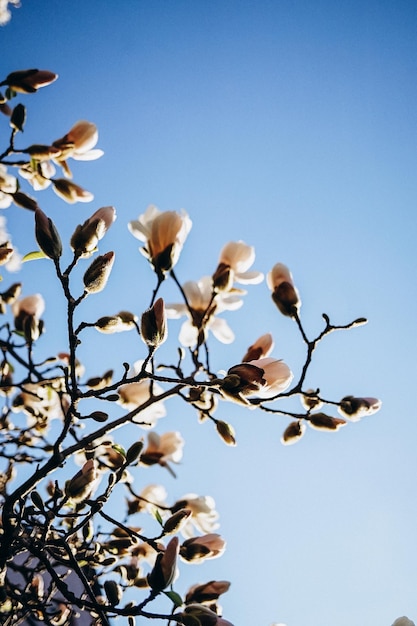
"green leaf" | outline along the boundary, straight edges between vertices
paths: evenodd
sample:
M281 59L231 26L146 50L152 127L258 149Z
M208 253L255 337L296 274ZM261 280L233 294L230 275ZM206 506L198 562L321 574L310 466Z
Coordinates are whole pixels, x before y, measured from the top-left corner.
M183 605L183 601L180 595L174 591L164 591L164 593L174 604L176 608L180 607Z
M158 509L155 509L153 513L155 518L162 527L163 525L163 521L160 513Z
M48 258L46 254L43 251L39 250L38 251L34 251L27 254L22 258L22 263L25 262L39 259Z
M124 448L119 444L113 444L112 447L115 450L122 456L125 458L126 458L126 452Z

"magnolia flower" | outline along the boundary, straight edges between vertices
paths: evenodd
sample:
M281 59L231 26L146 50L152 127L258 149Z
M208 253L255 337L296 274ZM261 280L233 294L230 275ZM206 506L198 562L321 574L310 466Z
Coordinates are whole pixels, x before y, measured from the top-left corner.
M43 324L40 318L45 308L45 303L42 296L39 294L35 294L18 300L12 304L12 312L14 316L15 329L18 331L23 333L28 341L36 341L42 332L43 328Z
M6 264L7 271L13 272L18 271L21 267L21 255L18 253L16 248L12 245L10 236L6 228L6 218L0 215L0 241L7 243L7 247L13 248L14 252L10 259ZM4 293L3 295L3 301L4 299Z
M215 314L225 310L236 310L242 306L243 302L236 294L220 293L214 295L211 277L206 276L197 282L191 281L184 283L183 288L188 304L170 304L166 305L167 318L176 318L186 315L189 319L184 322L181 328L179 337L180 343L188 348L202 343L206 338L210 329L217 340L227 344L234 341L234 334L224 319L215 317Z
M266 333L257 339L255 343L249 347L245 355L242 360L242 362L246 362L266 357L270 354L274 346L274 342L271 333Z
M51 178L56 174L56 170L53 164L49 161L32 161L19 168L19 174L28 181L35 191L46 189L52 183Z
M58 418L62 417L62 406L59 395L50 385L34 383L26 383L23 387L20 393L14 397L12 407L13 412L23 412L28 418L28 428L44 429L47 425L47 420Z
M2 164L0 164L0 209L7 208L12 204L13 200L12 194L17 191L17 179L13 176L7 173L7 168Z
M343 416L352 421L359 421L364 416L373 414L380 410L382 403L380 399L369 397L359 398L352 396L346 396L341 400L337 411Z
M88 257L96 250L99 241L103 238L107 231L116 219L116 209L112 206L107 206L99 209L81 225L79 224L72 235L70 243L72 248L77 256Z
M215 508L215 500L210 496L198 496L192 493L186 495L174 504L172 508L172 512L184 508L191 510L192 515L187 524L181 530L183 536L188 538L193 537L193 527L205 534L211 533L219 527L218 521L219 515Z
M287 267L281 263L277 263L267 275L267 282L268 286L272 291L272 298L282 314L291 317L301 307L301 301L297 290L294 285L291 273Z
M133 410L148 402L153 397L163 392L162 388L155 382L152 384L150 380L141 380L137 382L128 383L121 385L118 389L119 398L118 403L128 410ZM153 427L158 419L166 415L166 410L162 401L155 401L151 404L143 409L132 418L133 423L139 424L142 428L149 428Z
M65 175L71 178L72 174L66 160L71 157L76 160L95 160L99 158L104 154L102 150L97 149L93 149L98 140L98 131L96 125L85 120L81 120L76 123L67 134L55 141L51 144L60 150L60 154L53 160L63 167Z
M217 268L213 276L213 284L215 289L219 291L223 290L227 291L231 289L234 281L245 284L255 284L260 283L263 279L263 274L255 271L247 271L252 265L255 259L255 249L241 241L237 242L230 242L224 246L221 252Z
M179 542L178 537L173 537L168 544L164 552L158 554L155 564L147 579L150 587L155 591L161 591L170 585L175 580L177 572L176 562L179 549Z
M27 70L21 70L10 73L3 82L0 83L0 86L7 85L16 92L25 93L31 93L35 92L40 88L48 85L55 81L58 77L58 75L50 71L34 69Z
M140 512L146 511L152 514L158 509L158 506L166 507L167 492L163 486L161 485L150 484L143 489L135 500L128 500L128 513L129 515Z
M155 464L166 465L168 462L179 463L183 455L184 440L179 432L167 432L161 435L159 435L153 431L148 434L148 445L141 455L140 460L144 465L151 465Z
M229 369L226 376L222 382L221 389L225 394L246 404L248 403L246 398L255 396L259 398L266 399L271 398L284 391L288 388L293 378L293 374L287 365L282 361L268 357L237 365Z
M216 558L220 556L224 553L226 546L225 540L218 534L214 533L210 533L202 536L192 537L186 540L182 545L179 553L181 558L186 561L196 563L203 561L201 560Z
M173 211L162 212L154 206L150 205L144 214L140 215L138 219L130 222L128 227L133 236L145 243L145 246L139 250L147 257L154 268L157 274L161 277L177 263L183 246L187 236L191 228L192 223L186 212L182 210L181 214Z

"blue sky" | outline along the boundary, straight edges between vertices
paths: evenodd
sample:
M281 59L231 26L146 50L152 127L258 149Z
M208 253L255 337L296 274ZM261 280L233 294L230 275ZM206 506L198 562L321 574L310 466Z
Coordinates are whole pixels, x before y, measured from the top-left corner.
M241 239L257 248L256 268L266 273L278 260L290 266L303 300L302 314L308 333L319 333L323 311L341 325L364 315L370 324L347 333L333 334L319 348L307 382L335 401L347 394L382 397L382 412L334 434L311 431L295 446L283 448L279 442L286 420L224 404L218 413L233 423L239 440L235 450L224 447L207 424L200 425L180 407L170 412L160 430L181 429L187 442L177 481L162 476L174 498L190 491L213 494L221 515L221 532L229 542L225 556L181 576L177 584L181 592L194 580L230 579L233 586L222 602L225 617L238 626L265 625L280 621L290 626L388 626L401 614L417 620L416 482L415 329L417 112L416 108L417 6L413 1L249 1L242 0L123 2L24 0L8 25L0 30L3 74L33 66L58 72L59 81L24 101L29 107L23 142L48 142L62 136L79 118L96 122L105 156L96 162L73 164L74 180L95 194L92 204L66 205L48 190L40 195L40 205L66 237L99 206L114 204L119 216L99 250L116 249L117 261L108 289L85 303L86 316L110 314L123 307L139 314L148 306L154 278L125 225L153 203L163 210L187 209L194 224L176 272L182 282L212 273L224 242ZM249 287L243 309L226 316L238 339L229 348L212 342L212 363L219 371L236 363L257 336L270 331L275 337L275 354L297 371L305 353L294 324L277 313L264 284ZM32 281L25 292L45 291L49 350L62 350L58 291L51 283L51 268L47 261L22 269L21 280ZM86 348L82 357L94 376L99 368L141 358L128 337L95 338L94 351ZM16 208L6 213L13 240L23 254L34 248L33 216ZM164 358L173 352L179 323L172 323ZM175 289L164 284L166 300L177 300Z

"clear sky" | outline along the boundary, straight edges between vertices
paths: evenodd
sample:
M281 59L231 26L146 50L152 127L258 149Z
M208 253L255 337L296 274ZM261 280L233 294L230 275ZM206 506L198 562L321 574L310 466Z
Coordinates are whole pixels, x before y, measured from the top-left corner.
M181 429L187 443L177 480L161 475L174 499L190 491L214 495L221 518L221 534L229 541L226 555L183 574L176 584L181 593L189 583L213 578L233 581L222 601L225 617L238 626L266 626L282 622L290 626L389 626L401 614L417 621L416 365L417 109L417 4L412 0L343 0L259 0L91 1L24 0L9 24L0 30L2 75L31 66L58 72L59 81L24 101L29 107L24 143L47 143L65 134L77 119L87 119L98 124L104 157L96 162L73 164L74 180L95 194L92 204L66 205L49 190L39 195L40 205L66 237L99 206L116 205L118 218L99 250L116 249L117 261L108 289L85 303L86 318L130 308L139 315L148 305L155 279L125 225L153 203L163 210L188 210L194 224L176 272L182 282L213 273L223 243L241 239L257 248L256 269L266 272L279 260L290 266L303 300L302 315L308 333L319 333L323 311L340 325L365 315L369 325L329 336L318 352L306 385L320 388L324 396L336 400L348 394L380 397L384 403L381 412L332 434L310 430L296 446L284 447L279 442L287 420L225 404L217 414L235 425L239 446L227 449L207 424L200 425L181 405L170 411L159 431ZM275 339L274 357L282 358L297 372L305 353L295 325L276 311L265 284L249 286L244 308L226 316L238 339L229 348L212 342L212 365L220 371L240 361L247 347L262 333L271 332ZM62 350L58 292L51 283L51 265L43 261L21 270L26 294L42 290L47 300L45 341L51 351ZM93 376L143 356L127 335L96 340L95 349L85 349L82 358ZM23 254L34 248L33 215L13 207L6 214L13 240ZM179 324L173 321L164 358L172 356ZM177 300L176 291L167 285L164 297ZM143 484L160 479L149 471ZM2 145L8 139L2 126Z

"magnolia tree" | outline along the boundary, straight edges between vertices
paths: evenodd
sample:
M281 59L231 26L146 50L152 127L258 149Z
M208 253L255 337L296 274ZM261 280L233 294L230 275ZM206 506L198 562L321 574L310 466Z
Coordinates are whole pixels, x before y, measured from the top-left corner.
M71 180L70 159L88 160L100 157L95 124L81 120L52 144L21 145L27 107L18 100L53 82L58 77L52 72L34 69L9 73L0 83L3 88L0 107L9 128L0 157L0 208L16 205L32 211L34 232L39 249L26 258L46 257L66 303L66 351L47 356L42 353L44 297L18 282L10 284L6 273L0 304L4 320L1 326L0 390L2 399L0 451L1 465L0 612L4 625L44 622L54 626L72 623L76 617L86 624L109 624L109 619L124 618L131 626L138 617L191 626L231 626L232 614L222 618L218 600L229 589L229 581L211 580L193 586L182 596L175 589L181 567L222 556L226 541L218 532L218 514L212 497L189 494L173 502L168 501L164 487L152 484L139 492L136 488L147 469L158 465L169 469L181 459L184 440L178 431L154 432L156 421L167 413L170 399L177 398L201 421L210 422L226 445L235 445L234 426L216 417L216 408L225 401L287 417L281 443L294 445L310 427L332 432L380 409L379 399L349 395L335 401L321 396L319 389L305 388L305 379L317 345L333 331L350 329L366 322L363 318L338 326L324 314L322 331L314 338L307 337L300 314L301 300L288 267L277 262L266 278L277 312L297 326L307 355L300 371L293 373L287 364L273 355L273 336L243 337L242 359L221 374L211 369L209 355L210 333L226 345L235 337L220 313L240 308L245 292L235 286L262 282L262 273L251 270L255 257L254 248L241 241L226 243L212 272L197 282L181 282L174 271L192 224L186 212L162 212L152 205L127 227L142 244L141 250L156 276L146 311L106 311L94 322L82 321L84 301L105 289L115 261L115 251L98 252L98 246L115 220L116 212L111 205L97 209L83 224L74 225L71 240L63 242L52 219L24 187L39 192L50 186L67 203L91 201L92 195ZM87 373L79 358L79 345L94 341L95 333L131 332L143 348L140 361L119 364L120 375ZM185 317L171 364L160 364L157 351L167 338L169 319ZM115 436L133 423L149 430L125 448L119 445ZM0 241L0 262L7 267L16 256L10 241ZM178 304L163 302L166 281L173 281L178 291ZM301 401L297 412L286 407L286 401L298 395ZM111 504L124 494L125 510ZM149 517L151 532L141 531ZM82 281L73 270L82 266ZM225 347L222 361L230 364Z

